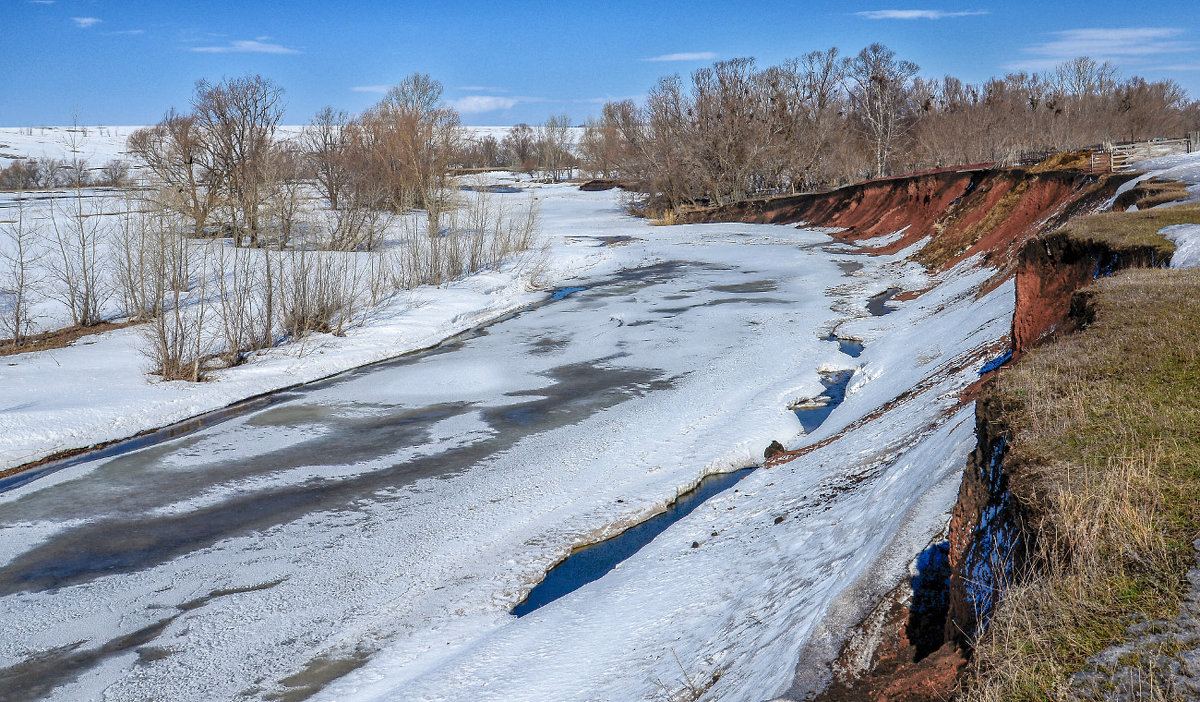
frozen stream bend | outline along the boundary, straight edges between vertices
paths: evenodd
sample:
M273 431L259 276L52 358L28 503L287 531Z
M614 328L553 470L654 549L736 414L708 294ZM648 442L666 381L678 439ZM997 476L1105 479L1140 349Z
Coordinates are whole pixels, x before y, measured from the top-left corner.
M176 440L111 459L83 463L0 496L0 699L299 699L314 691L326 699L640 699L679 689L687 677L721 699L763 699L816 682L843 626L861 615L865 598L901 577L909 559L942 528L973 433L972 414L954 398L1008 330L1012 291L1008 284L978 300L974 294L989 272L964 267L943 278L940 286L882 318L867 315L866 298L892 286L916 287L932 281L899 257L853 257L866 265L856 271L822 233L771 226L707 225L656 229L621 247L626 270L578 282L584 290L453 340L438 349L290 392L284 401ZM519 620L507 612L574 545L596 541L649 516L705 475L753 464L772 438L794 447L828 438L868 414L874 416L798 460L754 474L693 512L609 575ZM844 401L812 435L806 437L788 406L822 391L818 370L855 369ZM867 343L861 358L849 358L825 338L833 329Z

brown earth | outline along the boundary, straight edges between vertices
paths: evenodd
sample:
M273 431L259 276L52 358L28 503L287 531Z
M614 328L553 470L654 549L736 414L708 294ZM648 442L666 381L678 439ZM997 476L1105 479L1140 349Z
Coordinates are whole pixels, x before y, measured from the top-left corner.
M1129 173L1096 175L1073 170L994 169L970 168L962 170L949 170L864 182L824 193L812 193L751 200L680 214L680 222L730 221L779 224L796 223L838 229L831 235L846 242L855 242L904 231L897 240L869 252L891 255L929 236L933 237L916 258L932 269L944 269L973 254L982 253L991 265L1004 269L1010 268L1021 245L1035 236L1053 230L1075 215L1097 208L1113 197L1118 186L1137 175Z
M29 352L49 350L65 347L84 337L130 326L139 322L135 321L115 322L106 321L90 326L74 326L24 337L20 346L13 344L11 339L0 339L0 356L9 356Z

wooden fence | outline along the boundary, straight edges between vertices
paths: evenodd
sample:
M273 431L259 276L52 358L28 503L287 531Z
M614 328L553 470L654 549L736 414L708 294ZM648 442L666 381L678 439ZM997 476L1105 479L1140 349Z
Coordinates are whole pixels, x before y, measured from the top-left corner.
M1116 144L1106 144L1103 148L1092 153L1090 171L1095 172L1116 172L1130 170L1132 162L1163 156L1182 153L1191 153L1200 151L1200 132L1190 132L1186 138L1170 139L1158 139L1147 141Z

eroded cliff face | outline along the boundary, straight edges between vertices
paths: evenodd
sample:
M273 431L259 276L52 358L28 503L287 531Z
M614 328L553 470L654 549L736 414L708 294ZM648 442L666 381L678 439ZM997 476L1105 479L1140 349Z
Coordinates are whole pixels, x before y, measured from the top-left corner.
M1023 168L950 170L864 182L828 192L750 200L692 213L684 218L691 222L731 221L780 224L803 223L812 226L836 228L835 237L852 242L900 233L892 242L871 251L882 254L894 253L930 236L930 240L917 257L932 268L945 268L973 254L982 252L991 264L1003 269L1010 266L1021 244L1035 236L1053 230L1072 217L1100 206L1113 197L1119 185L1132 178L1134 174L1089 174L1076 171L1034 171Z
M1013 323L1013 352L1018 356L1055 333L1074 330L1083 318L1081 309L1072 314L1073 294L1095 279L1125 268L1162 266L1169 262L1161 259L1156 249L1149 247L1126 247L1117 249L1105 244L1075 239L1060 231L1031 241L1022 247L1016 263L1016 306Z

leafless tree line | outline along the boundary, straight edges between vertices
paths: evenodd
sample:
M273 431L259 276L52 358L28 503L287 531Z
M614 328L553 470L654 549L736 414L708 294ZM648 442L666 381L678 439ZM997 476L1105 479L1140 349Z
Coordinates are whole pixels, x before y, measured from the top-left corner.
M545 181L558 182L570 177L579 164L569 118L565 113L548 117L542 124L534 126L521 122L509 129L501 140L490 134L468 139L461 146L455 158L455 164L467 168L488 168L507 169L517 173L535 175Z
M76 162L48 157L15 160L0 171L0 191L18 191L72 187L124 187L130 183L130 168L128 162L120 159L112 159L97 167L91 167L85 159Z
M644 204L658 211L693 204L721 204L754 195L805 191L905 171L978 162L1014 163L1029 153L1078 149L1107 142L1181 135L1200 126L1200 103L1190 102L1182 89L1172 81L1149 82L1139 77L1120 80L1114 67L1082 56L1043 74L1014 73L973 86L952 77L934 81L918 77L918 65L900 59L884 45L873 44L851 57L841 57L836 48L815 52L760 70L750 58L730 59L696 71L686 80L677 75L659 79L642 106L626 101L605 104L601 118L589 121L578 148L581 169L600 177L618 176L646 195Z
M426 284L439 285L501 264L536 244L538 222L537 201L513 208L482 189L463 193L448 173L455 150L463 141L458 115L440 104L441 85L417 73L401 82L380 104L355 119L330 109L323 110L296 140L278 139L283 90L259 76L198 84L189 113L170 110L161 122L131 134L127 148L143 162L143 180L112 213L113 198L88 197L80 183L34 218L24 198L18 197L15 219L0 223L0 327L18 347L27 339L38 303L52 298L69 310L73 325L93 325L119 304L117 316L142 321L145 353L163 378L199 380L210 368L237 365L255 352L315 331L337 334L365 321L372 308L399 291Z

